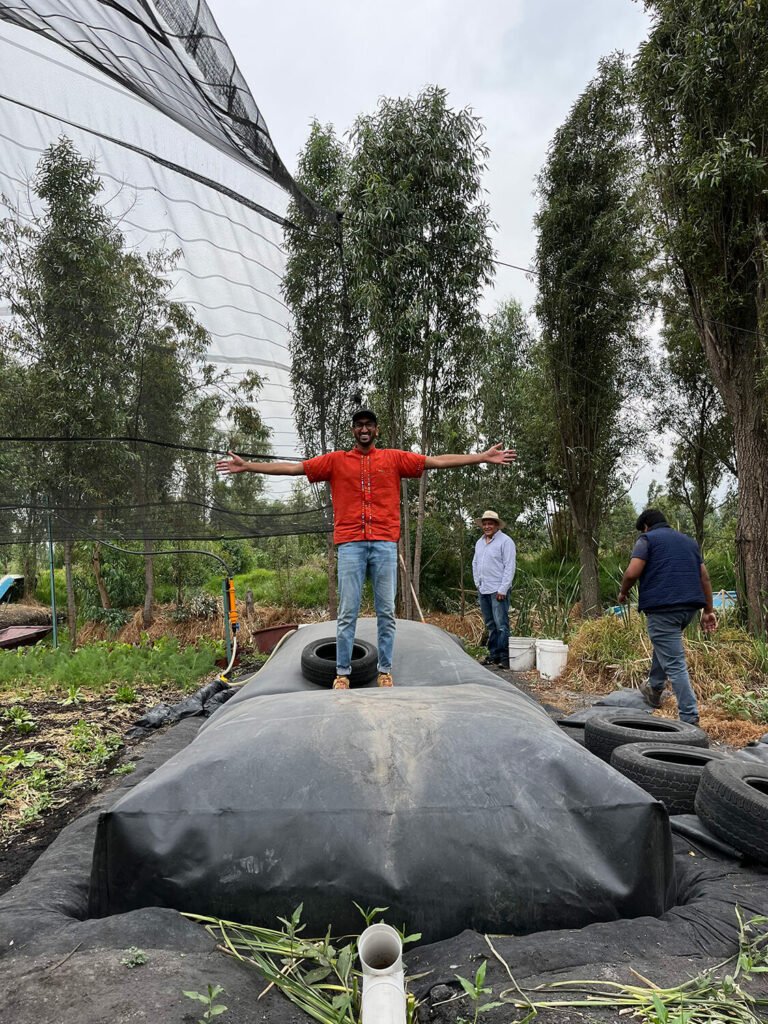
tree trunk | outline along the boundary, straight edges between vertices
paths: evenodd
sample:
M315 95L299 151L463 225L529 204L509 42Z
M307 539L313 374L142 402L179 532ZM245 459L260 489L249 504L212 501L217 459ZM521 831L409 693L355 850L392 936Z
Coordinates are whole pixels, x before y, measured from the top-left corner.
M328 581L328 601L329 615L330 619L336 619L338 610L337 580L336 557L333 532L326 533L326 546ZM329 506L331 505L330 490L330 484L325 482L326 501Z
M400 564L401 576L401 598L404 616L408 619L413 619L413 602L410 588L411 576L410 516L409 512L407 482L404 478L401 482L402 506L402 523L401 544L403 560Z
M466 609L465 574L465 551L463 522L460 511L457 516L458 536L459 541L458 548L459 556L460 578L459 582L460 590L460 617L464 620Z
M94 543L92 551L92 566L96 583L100 598L102 608L107 609L111 608L111 601L101 573L100 544L98 541Z
M714 379L733 424L736 459L738 470L738 515L736 545L743 597L746 603L750 630L757 635L764 633L768 627L768 420L763 388L758 385L759 374L765 370L762 352L763 339L753 330L728 337L693 295L693 302L698 318L699 333ZM760 327L755 320L749 326Z
M598 546L594 529L577 528L577 540L580 563L580 591L581 609L583 617L598 617L602 611L600 596L598 561Z
M734 424L737 458L739 469L738 520L736 543L740 575L748 612L750 630L756 634L761 634L768 630L768 479L768 439L764 429L750 417L750 423L742 419Z
M420 577L422 553L427 482L428 475L426 471L421 475L419 482L418 509L413 558L413 575L412 582L417 599L420 595Z
M74 650L77 643L77 629L76 608L72 568L73 541L67 539L64 543L64 558L67 604L67 619L70 648Z
M153 621L154 587L154 577L153 548L151 541L145 539L143 547L145 558L145 596L142 614L143 627L147 628L152 625Z
M25 600L34 596L37 582L37 546L31 541L25 545L22 566L22 572L24 576L23 591L23 599Z

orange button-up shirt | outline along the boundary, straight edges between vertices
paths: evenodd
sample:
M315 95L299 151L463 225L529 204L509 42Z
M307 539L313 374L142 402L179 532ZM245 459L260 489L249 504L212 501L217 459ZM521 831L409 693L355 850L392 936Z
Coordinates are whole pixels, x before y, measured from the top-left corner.
M397 541L400 536L400 481L402 477L419 478L425 470L425 456L401 450L371 448L367 453L355 448L349 451L336 451L303 461L304 473L311 483L330 481L334 514L334 543L339 544L356 541Z

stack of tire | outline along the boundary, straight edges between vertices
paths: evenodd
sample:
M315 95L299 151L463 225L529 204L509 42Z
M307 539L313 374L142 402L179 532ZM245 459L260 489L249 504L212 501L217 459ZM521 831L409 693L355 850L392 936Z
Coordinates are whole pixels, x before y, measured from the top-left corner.
M724 752L709 749L708 735L696 726L639 712L623 710L607 710L585 722L584 737L585 747L662 802L671 815L695 814L714 835L758 863L768 864L768 765L755 760L740 759Z

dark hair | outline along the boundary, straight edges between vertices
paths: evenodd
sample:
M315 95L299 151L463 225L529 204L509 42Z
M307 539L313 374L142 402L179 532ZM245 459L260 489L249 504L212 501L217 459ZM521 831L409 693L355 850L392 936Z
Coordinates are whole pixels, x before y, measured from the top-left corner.
M666 518L662 512L657 509L650 508L643 511L638 518L635 525L635 529L642 532L646 526L649 528L661 524L668 525Z

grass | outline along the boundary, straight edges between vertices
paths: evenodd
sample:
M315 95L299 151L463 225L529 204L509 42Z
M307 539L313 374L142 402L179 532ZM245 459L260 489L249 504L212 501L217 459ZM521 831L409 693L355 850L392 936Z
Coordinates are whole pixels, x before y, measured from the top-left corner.
M751 995L746 986L758 975L768 972L768 933L765 929L768 917L759 916L744 922L740 909L735 907L740 937L738 952L708 971L702 972L680 985L662 988L632 969L641 984L634 985L602 980L572 980L545 984L534 990L523 991L516 982L509 967L494 948L488 936L486 940L493 954L505 968L513 986L500 992L498 997L503 1003L528 1012L518 1023L532 1022L541 1010L576 1008L610 1008L643 1024L760 1024L766 1019L761 1007L768 1006L768 999ZM558 998L540 998L542 991L548 991Z
M76 694L80 686L98 694L116 686L121 692L123 701L129 696L128 689L141 685L157 685L171 683L184 689L192 689L201 678L214 670L216 659L223 654L222 644L202 637L197 644L182 648L175 638L161 638L151 644L143 643L138 646L108 641L95 642L72 651L66 645L57 649L41 644L12 651L0 651L0 691L27 691L33 688L40 688L51 694Z
M328 580L326 567L310 563L298 567L279 571L265 568L257 568L233 577L237 600L244 601L248 590L252 590L255 604L262 605L285 606L299 608L315 608L327 606L328 596ZM221 596L221 581L212 579L206 585L206 589L209 593Z
M575 629L569 641L569 661L564 683L589 692L638 685L647 678L652 652L644 620L633 608L620 615L608 614L596 619L584 620ZM768 677L764 673L758 640L724 616L719 629L712 635L703 634L697 626L689 628L684 639L691 681L700 700L711 700L726 688L734 694L741 694L749 689L759 691L768 687Z

